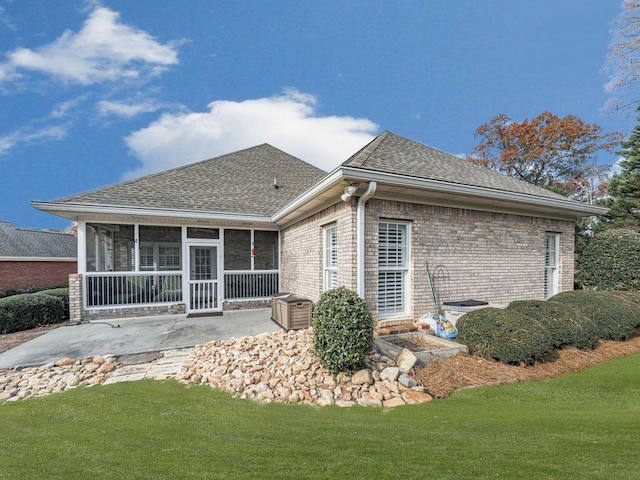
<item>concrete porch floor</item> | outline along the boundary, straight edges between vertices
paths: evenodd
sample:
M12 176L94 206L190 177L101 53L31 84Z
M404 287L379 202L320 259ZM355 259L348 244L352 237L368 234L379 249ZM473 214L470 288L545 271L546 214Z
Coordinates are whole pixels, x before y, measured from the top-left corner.
M278 325L271 320L271 308L256 309L224 312L222 316L199 317L189 318L183 314L98 321L69 326L63 325L12 349L0 354L0 369L6 369L18 366L37 366L56 361L65 357L80 359L91 356L108 354L123 355L161 351L188 347L216 340L255 335L280 329Z

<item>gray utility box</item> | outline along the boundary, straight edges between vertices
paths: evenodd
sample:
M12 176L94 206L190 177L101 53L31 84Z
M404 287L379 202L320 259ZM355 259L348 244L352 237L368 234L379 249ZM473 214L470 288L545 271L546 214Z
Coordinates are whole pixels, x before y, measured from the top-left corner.
M272 319L285 329L301 329L311 327L312 310L313 306L311 300L294 296L296 295L287 294L273 297L272 304Z
M489 302L483 301L468 299L470 300L443 302L443 311L448 321L455 325L457 320L466 313L476 310L489 307Z

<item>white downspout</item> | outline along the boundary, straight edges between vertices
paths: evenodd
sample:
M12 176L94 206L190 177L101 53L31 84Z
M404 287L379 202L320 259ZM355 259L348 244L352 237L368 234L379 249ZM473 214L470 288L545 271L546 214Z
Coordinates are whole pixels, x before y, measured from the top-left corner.
M365 293L365 210L365 204L370 197L376 192L377 186L377 182L371 181L366 192L359 198L357 205L357 266L357 294L364 299Z

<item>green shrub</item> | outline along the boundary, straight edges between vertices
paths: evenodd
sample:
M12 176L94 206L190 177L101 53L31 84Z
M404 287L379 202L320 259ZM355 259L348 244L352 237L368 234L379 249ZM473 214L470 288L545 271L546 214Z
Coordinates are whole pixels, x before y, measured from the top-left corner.
M10 296L19 295L27 293L25 290L20 289L10 288L5 291L5 296Z
M323 293L316 305L313 314L313 336L314 352L325 370L333 374L344 372L351 373L365 366L365 357L371 352L373 345L373 324L371 316L365 302L353 292L343 287Z
M6 296L5 292L0 291L0 298L2 298L6 297Z
M63 302L64 315L63 318L68 320L69 316L69 287L61 287L63 288L58 288L43 290L38 293L43 294L49 295L60 298Z
M584 315L592 319L597 326L599 337L603 339L626 340L640 325L640 302L638 302L638 294L634 293L613 291L581 291L563 292L551 298L550 300L577 307Z
M21 294L0 299L0 333L10 333L24 330L47 324L60 322L64 316L64 309L62 299L50 295L36 294Z
M578 262L577 283L584 288L602 290L625 290L640 291L640 233L625 229L612 229L596 234L587 244Z
M526 316L514 310L508 310L493 308L485 308L464 314L456 323L458 331L458 340L467 346L470 352L492 360L496 360L506 363L518 363L523 362L529 364L553 350L553 340L546 328L537 320Z
M588 316L583 314L579 309L572 305L551 301L526 300L513 302L507 308L517 312L540 322L551 336L554 348L562 348L568 346L584 349L591 349L599 339L597 324Z

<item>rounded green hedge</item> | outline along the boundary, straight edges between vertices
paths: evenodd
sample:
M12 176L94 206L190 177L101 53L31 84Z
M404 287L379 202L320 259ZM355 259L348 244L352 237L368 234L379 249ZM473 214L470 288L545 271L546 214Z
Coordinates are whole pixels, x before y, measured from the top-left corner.
M599 339L627 340L640 325L640 304L637 293L611 291L595 291L580 290L560 293L549 300L578 308L585 317L592 319L597 326Z
M64 313L63 318L68 320L69 316L69 287L62 287L56 288L43 290L38 293L43 294L54 296L61 299L63 302Z
M333 374L341 372L351 373L364 367L366 357L371 351L373 347L373 321L365 302L353 292L343 287L324 292L317 303L313 313L313 338L314 352L324 369Z
M599 339L598 328L596 324L589 316L585 315L575 306L552 301L526 300L513 302L508 306L508 310L512 310L538 321L549 333L552 339L554 348L562 348L568 346L584 349L591 349Z
M477 354L488 359L496 360L506 363L520 363L533 364L535 360L551 352L554 348L553 339L549 332L539 321L524 315L514 310L499 309L490 307L470 312L462 316L456 323L458 331L458 340L467 346L470 352Z
M600 232L589 240L580 257L578 263L577 283L584 288L602 290L623 290L640 291L640 233L626 229L613 229Z
M37 293L38 294L23 294L7 297L0 299L0 333L10 333L25 330L46 324L57 323L64 319L64 307L62 299L58 298L54 296Z

